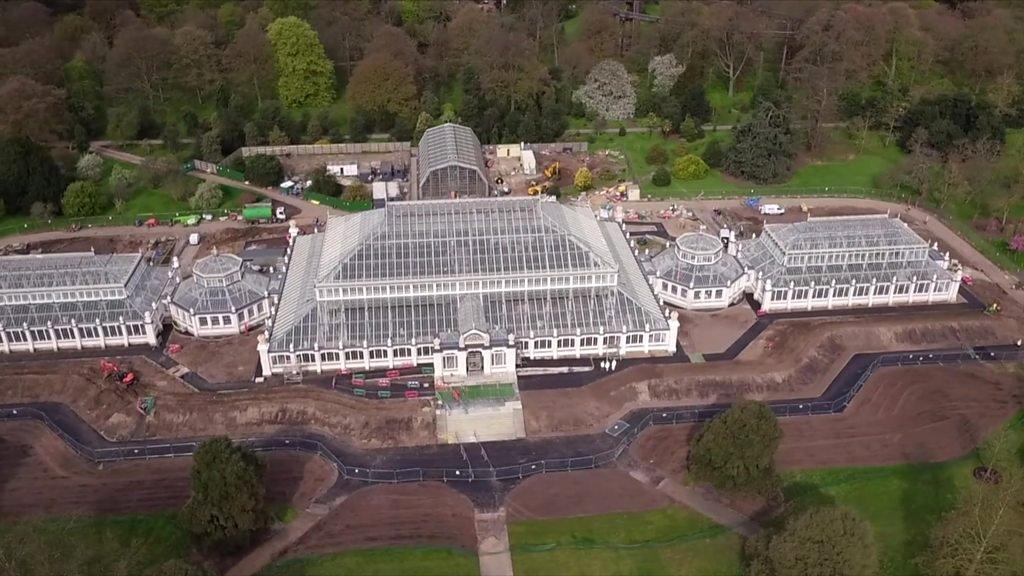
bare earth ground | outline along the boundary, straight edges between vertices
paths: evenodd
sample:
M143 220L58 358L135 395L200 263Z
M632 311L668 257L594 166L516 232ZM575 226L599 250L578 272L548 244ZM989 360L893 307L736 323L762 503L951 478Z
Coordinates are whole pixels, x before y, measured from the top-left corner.
M329 390L299 386L226 393L197 392L143 358L117 359L124 366L130 365L140 378L139 395L156 395L156 410L153 416L144 419L135 409L136 396L102 380L99 374L99 359L9 363L0 365L0 403L50 401L66 403L81 417L109 439L168 438L227 434L232 436L281 434L297 428L318 430L341 441L364 448L432 444L436 441L434 414L426 400L368 400Z
M181 506L188 499L191 458L177 458L107 464L101 469L87 462L70 450L64 442L39 422L0 422L0 518L40 515L116 515L170 509ZM268 500L275 502L286 502L301 509L332 485L337 474L336 468L318 457L296 453L272 453L263 455L267 464L265 480Z
M246 242L252 240L268 238L278 238L287 237L289 227L285 225L279 226L253 226L241 228L227 228L203 235L196 258L200 258L210 254L215 246L220 253L229 253L236 254L242 251Z
M712 311L689 311L678 309L680 325L679 336L679 344L685 352L706 354L724 351L756 321L756 315L744 301L724 310Z
M475 551L477 547L473 504L467 497L440 483L430 482L413 484L377 485L359 489L329 513L289 550L289 555L303 555L361 548L421 545L453 546Z
M528 478L511 491L506 498L505 503L509 521L618 513L651 510L671 505L672 501L665 495L633 478L623 470L615 468L545 474Z
M1016 340L1020 331L1019 324L1008 318L994 318L975 313L950 313L929 315L787 321L774 324L735 361L722 363L641 365L627 368L581 388L521 392L528 437L600 431L629 410L641 406L700 404L730 401L740 398L771 399L818 396L854 354L863 352L944 347L958 348L964 344L986 344ZM764 349L765 338L776 342L771 352Z
M784 435L775 461L782 469L886 465L906 462L941 461L962 456L975 447L983 437L1024 406L1024 376L1012 367L1003 365L974 365L958 368L943 366L888 368L878 371L842 414L780 420ZM645 431L631 447L628 453L641 465L652 467L665 474L678 475L684 472L689 442L698 429L696 425L654 427Z
M257 340L259 331L253 331L244 335L209 338L197 338L174 331L169 339L169 344L180 344L183 350L171 356L178 362L212 382L252 381L258 361Z

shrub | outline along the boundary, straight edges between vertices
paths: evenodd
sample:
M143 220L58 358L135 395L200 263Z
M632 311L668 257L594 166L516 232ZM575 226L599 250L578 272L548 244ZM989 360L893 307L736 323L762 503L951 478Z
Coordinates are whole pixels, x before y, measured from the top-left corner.
M749 561L748 573L752 576L800 576L811 574L858 575L876 573L878 566L874 535L870 524L847 507L826 506L807 509L786 520L782 527L772 532L762 534L748 541L746 547L746 555Z
M139 184L148 188L158 188L171 178L172 175L180 173L180 169L177 161L173 157L167 156L158 156L156 157L148 157L143 160L136 172L136 177Z
M265 491L263 483L264 463L254 452L241 446L235 445L225 436L204 441L195 453L191 475L191 497L182 511L183 525L207 548L231 551L247 545L253 535L266 526L268 518L264 502Z
M223 201L223 192L221 188L218 184L204 180L198 187L189 200L190 207L194 210L212 210L218 207Z
M668 161L668 154L664 147L660 144L655 144L649 148L645 158L646 162L650 165L665 165Z
M677 158L673 165L673 176L678 179L683 181L698 180L706 176L710 170L708 166L702 159L690 153L679 158Z
M769 494L778 486L774 466L774 456L781 437L781 430L773 412L766 404L752 401L741 401L717 416L704 426L694 440L689 455L688 470L695 480L708 482L720 490Z
M133 191L135 176L134 170L120 165L115 165L111 171L108 181L111 192L115 200L126 200L130 198Z
M6 207L3 200L1 198L0 200L0 217L6 215Z
M328 173L325 165L321 165L312 172L310 180L311 180L310 191L321 194L334 197L339 196L342 192L342 187L334 176Z
M29 210L29 214L31 218L39 220L45 220L51 218L56 212L56 207L52 203L37 201L32 203Z
M560 187L555 184L551 184L547 189L545 193L547 195L556 198L560 198L562 192Z
M724 159L724 153L720 141L713 138L706 146L703 153L703 159L710 168L720 168Z
M627 131L625 126L624 125L620 125L618 131L618 135L619 137L623 137L627 135Z
M680 134L687 142L693 142L701 139L705 136L702 128L695 120L692 116L687 116L680 126Z
M661 166L655 170L656 171L652 174L651 181L654 186L664 187L671 184L671 176L669 172L665 167Z
M260 186L267 187L279 184L283 181L283 169L280 160L276 157L263 154L258 154L246 158L244 162L244 171L247 180L256 185Z
M591 189L593 185L593 177L590 170L585 166L578 169L574 176L574 186L576 190L582 192Z
M197 186L197 179L178 173L171 176L164 182L162 188L174 199L180 201L188 201L193 195Z
M110 204L108 197L94 182L77 181L70 184L65 191L62 200L63 214L72 217L86 217L101 214Z
M368 201L371 199L370 192L364 184L360 183L354 183L344 187L344 191L341 196L341 199L352 202L359 202Z
M103 171L103 161L97 154L89 153L82 156L78 161L76 165L76 174L81 179L95 182L101 179Z

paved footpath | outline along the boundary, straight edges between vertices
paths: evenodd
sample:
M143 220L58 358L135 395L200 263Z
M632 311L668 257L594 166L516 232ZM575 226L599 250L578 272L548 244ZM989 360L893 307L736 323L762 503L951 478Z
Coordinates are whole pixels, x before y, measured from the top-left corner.
M328 512L346 499L342 497L333 501L329 505L319 504L312 504L308 509L303 511L293 520L285 525L270 538L252 550L226 572L224 576L251 576L256 574L283 555L289 548L324 518Z
M502 507L496 512L483 512L479 510L475 511L475 521L478 544L478 556L480 576L513 576L513 568L507 526L506 510Z
M711 496L708 492L699 488L685 485L677 480L665 478L655 485L652 479L642 471L636 470L629 470L630 476L645 484L654 486L658 490L673 500L747 538L757 535L761 531L761 527L755 522L743 514L727 506Z

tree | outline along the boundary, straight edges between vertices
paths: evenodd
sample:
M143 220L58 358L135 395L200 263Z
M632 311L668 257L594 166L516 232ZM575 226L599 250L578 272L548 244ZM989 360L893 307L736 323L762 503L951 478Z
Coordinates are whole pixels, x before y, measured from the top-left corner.
M315 32L305 21L293 16L276 19L268 28L267 36L273 49L278 77L278 97L287 108L313 107L318 108L328 107L335 98L333 66L327 58L324 49Z
M673 165L672 173L675 178L684 181L703 179L709 173L709 168L703 160L694 154L687 154L676 159Z
M911 106L904 115L898 127L900 147L909 151L911 138L918 134L923 134L922 144L942 154L946 154L964 141L972 142L987 140L1001 144L1005 141L1005 129L999 117L988 102L965 93L956 93L923 98Z
M257 154L245 158L244 165L246 179L256 185L266 187L277 185L283 181L284 174L282 166L280 161L277 157L263 154Z
M414 76L414 69L407 63L393 60L384 52L376 52L367 55L356 67L346 90L346 98L352 108L371 121L374 126L388 128L399 118L414 119L418 102L417 88Z
M770 493L776 486L777 480L774 467L774 456L781 437L781 430L771 409L765 403L743 400L717 416L703 427L694 440L689 453L688 471L695 480L706 482L721 490L741 492Z
M199 185L194 193L189 200L190 207L194 210L212 210L220 206L223 200L223 192L220 186L213 182L205 181Z
M57 213L56 204L49 202L36 201L32 203L28 211L31 218L35 220L49 220Z
M648 72L652 79L652 86L654 91L659 94L667 94L677 81L684 69L678 62L674 54L668 53L651 59L648 65Z
M940 520L933 530L930 546L918 562L923 572L937 576L1017 576L1024 561L1024 446L1006 429L1002 429L980 446L978 452L980 462L984 467L997 473L998 477L992 482L974 482L963 490L955 507Z
M173 66L173 73L178 85L182 88L195 94L197 100L201 105L204 95L216 91L220 85L222 76L220 59L221 51L215 47L213 35L209 31L191 26L185 26L176 30L173 35L173 41L175 48L175 58Z
M67 113L64 92L51 86L46 86L23 76L12 76L0 83L0 132L12 135L25 135L37 141L51 141L69 133L69 118Z
M636 105L636 93L629 74L621 63L613 60L604 60L595 65L587 77L585 85L576 90L573 95L573 99L581 103L590 112L605 120L625 120L633 117Z
M704 134L702 127L695 121L693 117L687 116L681 124L679 130L681 136L688 142L694 142L703 138Z
M115 201L127 201L132 195L135 183L135 173L133 169L119 165L115 165L111 170L108 181L111 193Z
M585 165L577 170L574 176L574 186L578 192L582 192L591 189L593 185L593 178L590 170Z
M105 88L113 96L129 100L143 96L152 107L155 103L164 101L167 87L172 77L172 70L175 54L173 38L170 32L163 28L148 28L141 24L136 24L120 30L115 38L105 64Z
M65 190L65 182L55 161L47 149L24 136L16 137L0 137L0 198L4 203L8 214L26 214L34 202L56 204Z
M663 187L668 186L671 182L671 176L668 170L663 166L659 166L652 175L651 180L652 184L656 186Z
M269 145L274 146L288 145L292 142L289 137L278 125L274 125L268 133L267 140Z
M724 152L718 139L711 139L705 147L702 157L706 164L711 168L720 168L724 160Z
M325 165L321 165L314 169L310 178L311 180L310 191L316 193L334 197L339 196L343 190L341 185L334 176L328 173Z
M1024 233L1019 233L1014 235L1008 244L1008 246L1012 251L1017 252L1024 252Z
M263 102L263 96L272 90L275 75L273 51L257 15L251 13L246 19L245 24L236 34L232 42L224 51L224 63L232 88L243 93L251 94L260 106Z
M736 82L757 50L762 23L756 12L749 7L731 2L720 1L709 6L710 34L715 61L728 82L728 96L734 96Z
M103 174L103 161L97 154L89 153L82 156L78 161L76 165L76 174L80 179L95 182L100 180Z
M666 116L677 127L688 117L694 118L700 125L709 122L712 118L714 110L707 99L704 87L700 84L690 84L680 79L672 88L667 98L662 100Z
M668 162L668 154L664 147L660 144L656 143L649 148L644 160L650 165L662 165Z
M365 185L360 182L357 182L344 187L344 191L341 196L342 200L353 202L363 202L371 200L370 192Z
M81 57L76 57L64 66L64 84L67 91L67 105L74 123L81 126L85 129L87 136L97 136L103 133L106 126L106 106L103 94L102 78L96 67Z
M791 174L794 166L794 154L792 136L788 119L785 114L770 103L763 103L753 118L733 129L733 143L725 155L724 170L731 175L761 184L783 181Z
M75 181L68 186L62 197L61 203L64 215L72 217L86 217L101 214L110 204L108 196L93 182Z
M877 567L877 554L871 525L848 508L828 506L807 509L786 520L782 527L775 532L762 534L748 541L746 553L750 563L748 573L752 576L859 576L876 573Z
M203 442L196 451L191 476L191 497L182 510L183 525L205 546L226 551L236 549L248 544L253 535L266 526L268 517L264 501L265 490L263 485L264 463L255 453L246 448L232 444L227 437L218 437Z

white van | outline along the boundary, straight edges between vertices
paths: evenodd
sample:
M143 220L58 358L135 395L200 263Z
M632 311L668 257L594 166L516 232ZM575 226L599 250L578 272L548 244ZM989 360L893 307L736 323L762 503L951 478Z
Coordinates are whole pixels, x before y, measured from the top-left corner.
M760 214L765 215L781 215L785 213L785 208L780 205L776 204L762 204L759 208Z

